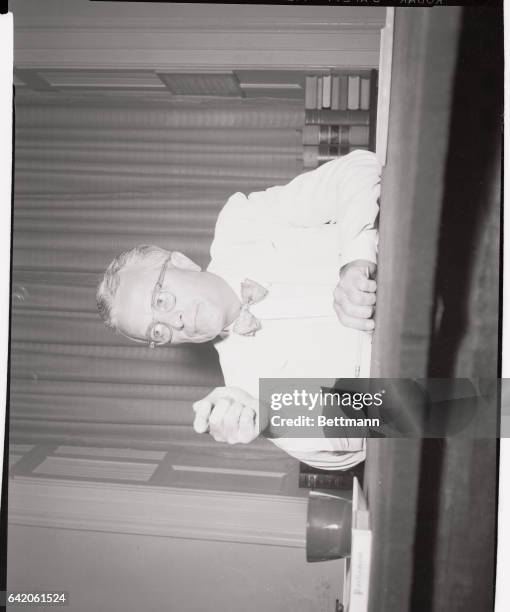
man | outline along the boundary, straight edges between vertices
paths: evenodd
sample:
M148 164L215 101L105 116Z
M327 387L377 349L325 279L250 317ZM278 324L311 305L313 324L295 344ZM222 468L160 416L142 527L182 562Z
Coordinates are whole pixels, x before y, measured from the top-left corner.
M259 378L350 378L368 375L370 339L376 295L375 279L377 242L376 222L380 187L380 167L373 152L357 151L294 178L289 184L250 194L234 193L218 216L208 269L204 271L183 254L143 245L120 255L109 266L97 292L98 309L105 323L127 337L154 347L167 344L214 341L226 384L194 404L196 432L208 432L218 441L249 443L265 429L266 423L257 398ZM345 469L364 459L364 439L321 439L280 438L271 440L293 456L313 466L328 469Z

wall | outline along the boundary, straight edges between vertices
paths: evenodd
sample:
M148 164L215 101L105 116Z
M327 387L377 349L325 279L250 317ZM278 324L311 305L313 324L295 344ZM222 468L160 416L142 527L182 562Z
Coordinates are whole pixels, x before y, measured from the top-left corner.
M217 215L230 195L236 191L249 192L288 182L302 170L300 133L296 130L303 125L303 107L299 102L280 100L194 99L194 103L171 96L157 100L142 100L117 93L115 97L62 92L17 92L13 248L13 299L11 375L11 438L28 442L76 440L96 446L155 447L164 448L192 424L191 404L222 383L216 350L210 343L169 347L154 351L105 330L96 309L95 289L105 268L114 256L138 244L153 244L186 254L201 265L206 267Z
M116 3L79 0L45 0L43 11L39 0L16 0L11 2L15 24L15 62L18 68L44 67L77 68L93 67L116 68L151 68L160 69L209 67L224 68L302 68L339 67L366 68L378 66L380 30L384 23L386 9L374 7L304 7L229 5Z
M67 590L70 595L70 612L133 611L159 612L163 610L189 612L204 610L212 612L318 612L334 610L335 598L340 597L342 566L341 561L307 564L302 549L181 539L10 525L8 544L8 589Z
M305 541L307 502L304 498L219 491L206 491L137 484L43 477L14 477L9 480L8 588L12 590L68 590L73 600L70 612L132 610L239 611L297 612L333 611L335 598L340 598L343 580L343 565L340 561L308 564L305 559Z

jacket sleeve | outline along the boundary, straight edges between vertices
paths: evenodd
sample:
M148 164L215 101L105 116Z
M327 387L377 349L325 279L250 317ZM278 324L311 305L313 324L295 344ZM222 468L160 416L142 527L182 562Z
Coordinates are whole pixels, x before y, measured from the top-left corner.
M273 187L263 192L250 193L249 199L255 210L263 212L282 226L307 227L315 227L325 224L337 224L340 266L356 259L364 259L375 262L377 251L377 235L376 222L379 209L380 181L381 167L374 153L359 150L327 163L312 171L301 174L286 185Z
M347 470L365 460L366 456L366 439L349 439L321 438L317 439L281 438L276 439L270 439L271 442L296 459L313 467L328 470Z

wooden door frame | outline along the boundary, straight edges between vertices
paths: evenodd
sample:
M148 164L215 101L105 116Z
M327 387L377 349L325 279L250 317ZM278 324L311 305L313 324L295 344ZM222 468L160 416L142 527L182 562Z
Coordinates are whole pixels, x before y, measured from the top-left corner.
M49 0L43 14L37 10L36 0L28 0L20 7L14 6L14 34L15 66L20 69L91 69L145 69L164 70L187 69L195 70L248 69L325 69L330 67L373 68L379 63L380 32L385 22L385 10L378 7L295 7L235 5L150 5L150 11L126 2L119 15L114 3L88 3L78 0L63 4L56 0Z
M9 524L18 525L118 533L265 545L296 548L305 548L307 498L239 493L227 491L211 491L154 486L39 477L15 477L9 479Z

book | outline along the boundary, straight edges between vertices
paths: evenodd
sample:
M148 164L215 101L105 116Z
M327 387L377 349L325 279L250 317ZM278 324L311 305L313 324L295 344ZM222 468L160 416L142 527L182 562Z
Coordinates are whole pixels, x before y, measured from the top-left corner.
M305 78L305 109L315 109L317 100L317 75L307 75Z
M329 125L304 125L302 133L302 141L303 145L338 144L342 142L352 146L368 146L369 142L369 126L351 126Z
M299 474L299 488L320 489L347 489L347 485L352 484L352 475L349 479L349 475L345 476L340 474Z
M322 106L322 91L323 87L322 82L322 76L318 76L317 87L317 93L316 108L321 110Z
M378 71L374 69L370 73L370 121L370 135L368 147L370 151L376 152L376 142L377 124L378 102ZM380 148L384 151L385 145ZM380 136L385 134L381 133Z
M343 74L340 78L339 106L339 110L347 110L348 98L348 76Z
M331 75L324 75L322 78L322 107L327 109L331 107Z
M324 143L333 144L339 144L340 134L340 126L331 125L305 125L302 132L302 141L304 145L313 145L317 146Z
M315 168L327 162L342 156L350 152L349 145L345 146L338 144L322 144L318 146L313 146L307 145L303 146L303 164L305 168Z
M368 612L370 576L370 568L372 552L372 532L370 528L370 515L366 499L356 477L353 482L352 517L351 556L346 562L344 568L344 607L347 612Z
M319 166L340 156L340 150L339 146L320 145L319 147L313 146L303 146L303 162L304 168L311 169L316 168Z
M348 136L350 145L358 147L361 146L368 146L369 142L369 126L354 126L349 127L349 134Z
M302 132L302 144L305 145L315 146L319 144L321 140L321 125L304 125Z
M306 169L313 169L318 167L319 163L319 156L318 147L314 146L303 146L303 167Z
M369 125L369 112L362 110L355 111L351 110L341 111L343 110L319 109L310 109L305 111L305 123L308 125L341 125L345 126L354 125Z
M299 469L299 488L324 489L340 489L352 491L354 477L356 477L361 481L363 480L364 472L362 464L346 470L325 470L313 467L300 462Z
M348 95L347 108L350 110L358 110L360 107L360 76L348 76Z
M360 108L364 110L369 110L370 106L370 78L362 78L360 84Z
M337 75L333 75L331 83L331 109L338 110L340 107L340 77Z

